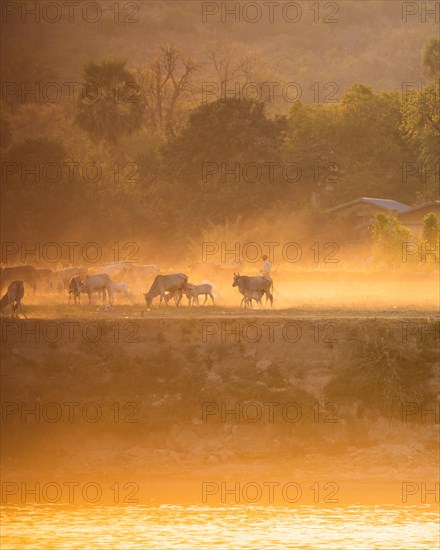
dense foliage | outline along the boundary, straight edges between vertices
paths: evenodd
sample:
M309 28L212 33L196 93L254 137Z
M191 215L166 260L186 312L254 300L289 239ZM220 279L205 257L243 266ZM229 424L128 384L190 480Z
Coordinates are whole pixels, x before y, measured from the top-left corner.
M352 84L333 102L326 102L321 93L318 101L300 100L281 106L265 97L258 101L247 98L199 98L201 82L209 76L222 85L262 80L267 73L259 73L255 59L233 50L210 50L209 63L185 56L173 46L163 47L144 64L108 58L83 64L75 101L66 95L58 102L20 101L16 94L6 97L1 124L3 168L4 240L55 239L76 233L104 240L149 238L180 246L200 237L207 225L222 224L227 219L277 219L282 212L304 218L304 212L320 210L360 196L376 196L413 204L438 197L438 187L439 113L438 39L429 39L422 52L420 67L431 80L425 87L415 86L403 94L399 89L379 93L366 84ZM56 70L40 62L41 83L48 81ZM37 71L34 64L23 62L20 69L30 81ZM17 68L11 64L4 70L13 77ZM293 81L297 75L286 74L287 79Z

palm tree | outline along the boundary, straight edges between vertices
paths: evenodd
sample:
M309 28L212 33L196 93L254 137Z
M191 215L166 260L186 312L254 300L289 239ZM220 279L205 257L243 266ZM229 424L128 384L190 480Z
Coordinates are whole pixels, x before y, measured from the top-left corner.
M77 102L77 108L76 121L80 127L86 131L92 138L105 141L115 145L123 135L128 135L141 128L143 109L143 103L139 86L136 84L134 76L125 68L126 62L117 60L110 60L97 64L93 62L86 65L84 69L84 79L82 91Z

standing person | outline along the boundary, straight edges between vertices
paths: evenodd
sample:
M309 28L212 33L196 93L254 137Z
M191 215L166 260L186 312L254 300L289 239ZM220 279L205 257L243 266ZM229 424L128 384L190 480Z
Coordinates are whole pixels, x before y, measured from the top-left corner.
M267 255L263 255L261 258L263 261L263 265L261 270L260 270L263 276L268 277L272 276L271 275L270 273L271 271L271 267L272 267Z

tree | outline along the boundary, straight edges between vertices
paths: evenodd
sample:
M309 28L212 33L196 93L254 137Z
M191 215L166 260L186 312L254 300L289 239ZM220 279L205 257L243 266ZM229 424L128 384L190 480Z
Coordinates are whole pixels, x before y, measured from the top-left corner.
M401 116L400 98L398 92L376 94L372 89L364 85L356 84L348 89L339 104L328 104L304 105L298 101L291 109L288 116L289 128L285 135L285 149L288 157L303 166L303 177L300 183L301 193L309 200L312 191L320 184L323 206L345 201L362 196L375 196L410 201L415 198L414 181L401 182L402 163L408 151L407 146L400 132Z
M239 52L236 48L229 46L219 46L208 49L207 54L208 61L213 69L223 94L231 82L238 82L243 86L255 75L257 63L255 57Z
M67 193L71 201L72 191L62 174L63 163L68 155L63 145L50 139L44 138L32 138L12 145L5 156L8 165L13 169L13 173L4 178L1 185L2 202L7 208L2 212L4 227L18 239L26 235L31 236L37 227L40 235L44 232L50 233L53 228L61 229L66 219L65 205Z
M336 147L335 138L336 134L338 113L333 106L318 105L314 106L304 105L298 101L292 108L288 116L289 128L285 135L284 144L285 156L288 161L296 164L302 172L297 187L301 202L305 205L309 205L318 198L322 199L326 192L332 191L338 184L341 174L337 173L341 166L340 157L336 157L335 151Z
M209 85L204 90L201 101L231 98L242 99L256 102L261 101L266 103L266 109L271 108L279 115L283 109L281 93L279 100L269 84L276 82L280 84L281 76L263 62L256 51L250 52L245 52L240 44L216 45L209 48L206 53L208 72L204 82Z
M281 132L285 128L284 119L272 120L266 117L263 104L241 100L227 99L201 105L191 113L186 127L173 139L168 143L163 152L167 179L174 182L173 198L176 202L175 208L178 215L184 215L188 224L200 223L200 219L209 219L214 223L222 223L226 216L232 218L245 212L249 214L260 212L278 196L286 200L289 193L289 183L280 179L281 169L275 170L272 175L267 163L278 162L281 166ZM181 211L184 204L186 212Z
M76 120L79 126L87 132L92 139L102 140L115 145L123 136L128 135L141 128L142 124L143 105L141 93L133 75L126 68L126 61L114 61L103 61L100 65L93 62L87 64L84 70L84 80L82 92L78 98Z
M422 237L429 245L434 246L439 243L440 238L439 229L439 221L437 216L432 212L428 212L424 217L422 221L423 223Z
M37 164L43 166L53 163L59 166L65 160L66 156L65 148L61 144L46 138L29 138L12 146L8 153L7 157L8 161L18 164L25 164L29 167Z
M32 103L38 104L44 101L44 95L42 91L45 85L58 80L59 76L56 70L52 67L42 58L41 54L29 54L29 48L27 47L22 51L18 52L14 50L13 55L8 56L2 64L2 80L3 84L2 93L2 104L3 108L8 107L11 114L16 114L21 106Z
M420 198L424 200L430 200L438 197L438 160L440 152L440 107L439 103L440 83L440 76L432 84L423 89L411 91L405 95L402 101L402 116L401 131L406 141L413 151L412 159L416 160L431 171L437 166L437 174L433 174L428 187Z
M135 73L137 82L142 90L148 123L154 128L159 128L172 135L174 131L176 110L179 102L190 92L192 77L197 68L196 62L190 58L183 60L179 51L171 46L161 48L161 54L157 56L148 69L137 68Z

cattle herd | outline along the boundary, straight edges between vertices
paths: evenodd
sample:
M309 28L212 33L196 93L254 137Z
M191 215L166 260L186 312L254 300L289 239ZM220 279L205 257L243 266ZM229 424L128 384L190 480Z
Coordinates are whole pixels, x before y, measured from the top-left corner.
M200 305L199 297L204 296L203 306L209 301L214 305L213 283L204 279L201 284L194 284L188 281L188 276L182 273L160 274L157 265L135 265L122 262L113 262L100 265L96 273L89 273L83 267L69 267L55 271L45 268L41 270L29 265L0 268L1 293L5 292L0 302L0 310L11 306L13 316L18 317L18 311L24 314L21 303L25 292L25 285L32 295L39 291L45 295L56 292L59 296L68 296L68 304L81 304L81 294L88 294L88 304L92 304L93 294L98 294L103 304L108 300L108 308L112 307L116 295L122 295L132 304L134 297L131 289L145 288L153 278L149 291L143 293L147 307L152 306L154 298L159 297L159 306L163 303L168 304L172 299L177 306L185 294L189 305ZM263 295L273 306L273 283L271 278L266 276L244 276L234 272L232 286L237 288L242 296L240 307L253 307L253 300L261 306Z

